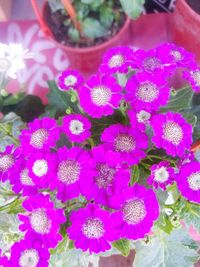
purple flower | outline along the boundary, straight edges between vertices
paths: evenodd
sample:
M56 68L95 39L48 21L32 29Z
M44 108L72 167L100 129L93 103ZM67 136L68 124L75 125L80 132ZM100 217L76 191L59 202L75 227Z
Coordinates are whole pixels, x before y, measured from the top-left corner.
M167 77L171 75L175 69L175 68L174 64L169 64L167 56L164 54L162 54L158 53L157 49L153 49L148 51L146 51L139 49L133 53L133 61L136 65L139 70L147 72L156 74L157 75L164 75L164 77Z
M138 185L134 185L134 186L124 191L119 195L116 195L113 199L113 206L115 205L118 210L112 214L112 219L114 223L114 226L118 232L120 237L123 238L133 239L135 240L140 238L144 238L145 234L149 233L153 225L154 220L158 219L159 213L159 206L154 192L150 189L147 190L144 186Z
M27 239L19 241L12 246L11 251L10 266L15 267L43 267L49 267L48 262L50 255L47 248L44 247L46 246L42 246L41 242L37 240L34 241Z
M3 182L7 179L8 179L13 176L16 171L17 171L15 168L15 164L16 160L20 157L20 150L19 148L15 149L13 145L9 145L11 146L7 146L4 152L0 152L0 180L4 181Z
M103 116L112 115L114 111L114 109L119 107L120 101L122 97L121 92L121 88L117 83L116 79L114 77L110 76L105 76L101 77L97 75L93 75L87 82L86 85L82 86L80 89L79 95L80 99L80 104L86 113L95 118L99 118Z
M130 181L130 171L125 167L119 154L115 152L106 149L104 145L100 145L97 147L93 147L92 152L93 158L96 164L96 174L93 178L93 182L89 191L88 189L86 195L88 199L94 198L95 202L101 204L109 206L109 196L113 194L117 191L117 192L121 192L123 188L127 187Z
M37 193L38 192L38 188L37 187L30 176L29 175L29 170L26 165L26 160L22 158L16 161L18 162L15 163L15 167L17 170L14 175L11 176L10 179L11 184L13 185L12 190L17 194L21 193L21 191L24 196L31 195L33 195Z
M147 74L149 73L142 72L144 73L139 73L133 76L129 80L127 83L126 88L127 92L126 99L130 102L132 107L138 111L143 110L147 111L158 110L161 106L166 105L169 99L170 93L170 89L167 85L166 87L166 82L163 78L162 76Z
M3 257L2 252L0 249L0 267L10 267L10 262L7 257L8 256L4 256Z
M137 112L134 110L129 110L127 113L127 114L129 118L131 127L134 128L138 128L140 131L145 132L146 128L146 125L149 124L150 119L151 117L151 113L148 112L144 110L139 110L141 111Z
M64 213L62 209L54 209L54 204L50 200L49 196L37 195L38 196L28 198L22 203L23 208L27 211L26 215L22 214L18 215L19 218L22 223L19 228L22 231L26 231L25 238L33 242L40 239L46 248L54 248L62 238L60 234L58 233L60 229L61 224L65 223L66 219Z
M187 163L182 166L179 173L176 177L176 180L178 188L181 193L184 197L190 201L198 203L200 203L200 163L198 162L189 162L191 163Z
M140 160L146 156L145 152L142 150L147 148L148 146L148 139L146 135L138 130L138 129L127 126L125 126L120 124L116 124L110 126L104 130L101 136L101 141L104 142L107 149L110 149L121 154L122 160L130 165L131 165L139 163Z
M172 65L173 64L174 64L178 67L188 68L192 68L196 65L193 54L185 50L184 48L177 46L173 43L167 43L161 45L156 49L158 54L161 58L165 58L167 64L167 62Z
M128 67L133 65L131 64L133 64L131 56L133 52L133 51L131 48L127 47L114 47L110 49L105 53L105 54L102 62L100 66L100 72L105 73L111 74L116 72L127 73L128 71Z
M50 180L54 179L55 173L55 159L56 161L55 155L50 153L51 152L37 152L29 157L27 161L27 167L29 171L28 174L37 187L42 188L48 188Z
M53 179L51 179L50 184L51 189L57 189L57 198L65 201L79 196L83 191L87 191L88 187L90 187L92 182L92 178L94 174L94 164L92 160L87 151L85 151L81 148L75 147L68 149L66 147L58 149L57 154L58 159L57 168L56 172L53 175Z
M90 129L91 127L91 122L85 117L79 114L70 114L72 115L65 116L63 119L63 124L62 129L63 131L68 137L71 142L76 142L80 143L84 141L90 137L91 135Z
M175 157L176 155L180 156L180 157L184 155L185 151L185 150L189 150L192 143L192 126L186 122L185 118L183 118L181 114L176 113L168 112L165 114L160 114L153 116L153 117L151 121L151 125L153 129L154 135L152 138L152 142L154 143L157 148L162 148L166 150L167 154L171 155Z
M51 118L45 118L41 119L36 119L32 122L28 124L28 129L23 130L20 136L20 138L21 144L25 152L29 153L32 151L44 150L48 150L52 147L54 147L56 143L60 136L60 130L59 130L55 120Z
M72 224L67 230L70 239L75 241L75 247L83 250L84 251L89 250L91 254L92 252L96 253L103 252L110 249L111 247L109 242L114 240L115 236L113 226L112 228L113 223L109 212L101 209L97 205L91 204L86 207L78 210L79 211L72 211L70 216L70 220Z
M150 185L153 185L156 189L159 187L164 190L166 189L166 187L174 182L174 169L170 167L170 163L166 161L163 161L158 164L155 164L151 166L151 174L147 181Z
M189 81L191 85L193 90L197 93L199 93L200 91L200 70L199 68L195 68L189 71L185 71L183 74L183 77Z
M58 84L61 90L78 89L82 85L84 81L83 78L78 71L74 70L66 70L65 72L64 70L58 78Z

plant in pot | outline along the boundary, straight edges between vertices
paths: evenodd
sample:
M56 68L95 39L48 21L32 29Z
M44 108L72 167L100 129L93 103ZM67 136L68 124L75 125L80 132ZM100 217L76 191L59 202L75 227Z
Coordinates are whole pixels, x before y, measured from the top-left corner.
M89 71L95 71L100 63L104 52L109 48L118 45L128 44L128 40L130 39L130 20L127 15L132 18L138 17L142 10L144 0L138 0L134 1L130 0L125 1L121 0L113 1L115 0L49 0L44 4L42 14L37 5L37 0L32 0L32 4L41 26L44 32L54 40L64 50L65 50L70 60L71 65L75 68L86 72Z
M200 42L199 32L200 24L200 2L197 0L177 0L175 9L172 15L171 16L171 29L172 37L173 41L182 46L186 49L192 52L196 55L198 61L200 61L200 50L199 52Z
M13 145L7 147L0 155L0 190L1 194L0 215L1 254L0 264L4 266L44 266L88 266L90 262L99 267L99 258L120 253L127 257L132 249L136 251L133 267L150 266L174 266L191 267L199 259L198 245L189 235L187 229L191 224L199 233L200 199L200 163L193 152L199 147L191 144L200 138L199 94L200 88L198 81L200 71L191 54L173 44L164 44L147 52L140 50L134 51L128 47L116 47L106 52L98 72L85 81L78 71L66 70L59 76L58 81L48 81L50 89L48 105L44 114L27 125ZM169 79L178 68L183 69L183 76L190 84L176 92L169 85ZM109 64L115 60L115 64Z

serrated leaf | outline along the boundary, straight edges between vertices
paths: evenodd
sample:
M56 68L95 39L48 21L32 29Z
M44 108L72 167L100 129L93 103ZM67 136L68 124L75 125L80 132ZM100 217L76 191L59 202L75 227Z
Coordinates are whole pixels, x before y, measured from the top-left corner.
M55 81L48 81L49 91L48 96L47 94L48 100L48 105L47 105L45 114L43 114L43 116L47 116L47 115L51 117L58 117L65 114L66 109L70 109L69 108L75 113L78 113L79 111L77 106L76 103L72 103L71 101L71 97L69 93L69 92L59 90L59 89L56 84Z
M123 256L127 257L129 255L130 251L130 241L127 239L121 239L117 241L112 243L112 246L118 250L119 251L120 251Z
M82 24L83 30L83 32L84 36L92 39L99 38L105 36L107 33L107 29L97 20L93 18L89 18L89 17L85 19Z
M179 111L191 108L191 104L193 95L195 93L190 89L192 88L188 87L176 91L171 95L170 100L168 104L160 109L161 112L165 112L170 111L179 112Z
M135 19L141 14L145 0L120 0L122 7L126 14L133 19Z
M134 165L132 168L131 174L131 178L130 185L132 185L138 181L140 176L140 171L138 165Z
M187 208L184 215L184 220L185 224L189 227L191 225L193 226L196 231L200 234L200 206L198 205L196 205L188 203L187 206Z
M135 249L136 251L136 255L134 261L134 267L150 267L148 266L157 267L193 267L194 263L198 260L199 256L197 250L198 246L190 237L187 232L183 229L175 229L169 236L163 232L158 235L154 238L153 237L147 245L143 242L138 242Z

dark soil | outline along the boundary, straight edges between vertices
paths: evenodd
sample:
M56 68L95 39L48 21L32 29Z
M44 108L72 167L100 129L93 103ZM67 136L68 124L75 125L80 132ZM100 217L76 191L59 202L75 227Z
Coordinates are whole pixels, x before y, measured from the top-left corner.
M199 14L200 14L200 0L186 0L186 1L193 10Z
M123 13L121 14L119 23L113 22L113 23L109 30L107 35L103 37L94 39L83 38L82 37L78 43L73 41L68 37L68 33L69 27L65 26L63 22L67 19L67 16L62 14L59 10L58 12L52 13L50 7L47 5L44 13L44 17L45 21L52 32L54 36L54 37L58 42L68 46L75 47L89 47L98 45L110 39L117 34L124 24L126 19L126 15Z

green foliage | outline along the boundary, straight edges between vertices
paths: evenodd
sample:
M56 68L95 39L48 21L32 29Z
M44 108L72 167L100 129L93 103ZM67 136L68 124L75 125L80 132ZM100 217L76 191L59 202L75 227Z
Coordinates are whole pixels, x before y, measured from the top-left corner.
M112 243L112 246L118 250L124 257L127 257L129 255L130 251L130 241L127 239L121 239L117 241Z
M46 112L43 114L43 118L44 116L55 117L57 118L65 114L66 114L66 110L70 110L75 113L79 112L79 110L76 101L75 103L71 101L71 96L69 91L60 91L55 82L56 81L48 81L49 91L48 96L47 94L48 100L48 104L46 108Z
M135 19L141 14L143 6L145 2L145 0L120 0L121 4L123 8L123 9L127 15L133 19Z
M190 237L187 232L183 229L176 229L169 235L163 232L157 232L157 236L150 239L150 242L146 244L142 241L136 243L136 254L134 262L134 267L147 267L151 266L158 267L193 267L195 262L198 260L199 256L197 249L197 245Z
M136 181L137 183L140 177L140 171L138 165L134 165L132 168L131 177L130 185L132 185L136 183Z
M83 22L82 24L83 28L83 34L89 38L93 39L96 38L102 37L106 35L107 33L107 31L105 27L97 20L93 18L86 18Z
M186 225L186 226L190 227L188 226L192 225L196 231L200 234L200 205L193 204L191 203L187 203L186 207L184 211L185 211L183 217L184 215L184 221Z

